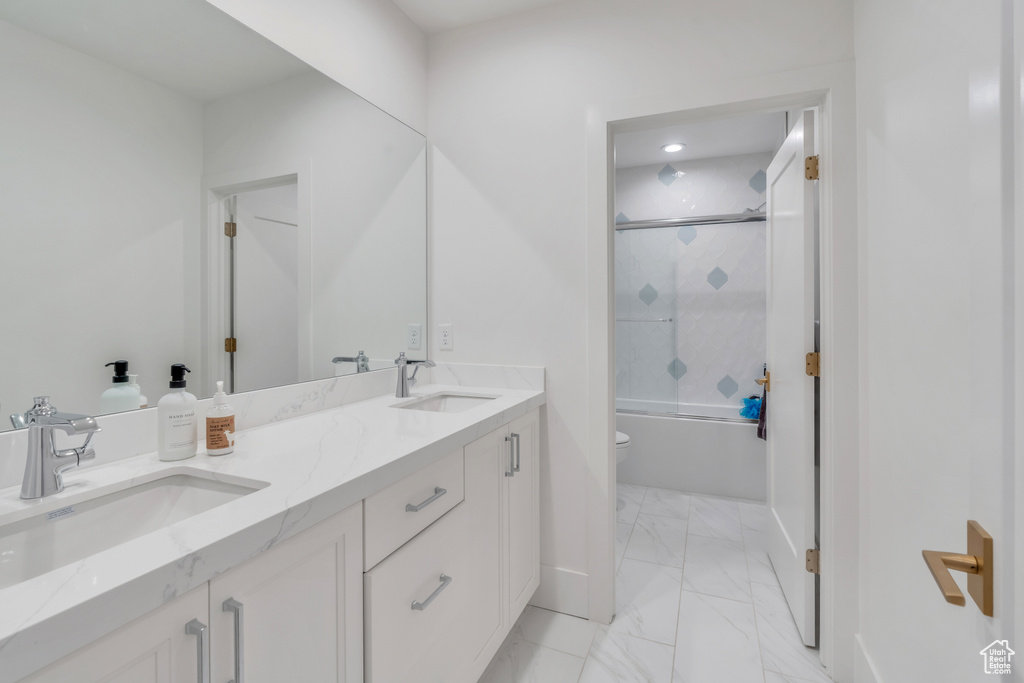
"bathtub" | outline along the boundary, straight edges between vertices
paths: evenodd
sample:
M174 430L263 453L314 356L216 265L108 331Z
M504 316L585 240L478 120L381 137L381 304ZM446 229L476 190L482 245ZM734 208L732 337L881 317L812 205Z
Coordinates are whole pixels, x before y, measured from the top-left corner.
M737 406L690 406L683 404L617 399L616 429L630 436L629 458L617 467L618 482L704 494L765 501L767 484L766 444L756 436L757 423L739 418ZM677 413L699 413L697 417Z

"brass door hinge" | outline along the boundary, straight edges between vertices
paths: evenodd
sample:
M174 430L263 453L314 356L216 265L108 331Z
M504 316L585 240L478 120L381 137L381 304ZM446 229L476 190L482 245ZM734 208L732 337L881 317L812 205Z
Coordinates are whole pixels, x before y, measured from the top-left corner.
M816 352L806 353L806 375L813 377L820 377L820 353Z
M225 338L224 348L226 352L233 353L237 351L237 339L233 337Z
M225 222L224 227L224 232L226 236L231 237L236 237L237 233L237 224L234 222Z
M819 157L817 155L806 157L805 162L805 178L809 180L814 180L819 179Z
M813 574L820 574L820 551L817 549L806 549L806 571Z

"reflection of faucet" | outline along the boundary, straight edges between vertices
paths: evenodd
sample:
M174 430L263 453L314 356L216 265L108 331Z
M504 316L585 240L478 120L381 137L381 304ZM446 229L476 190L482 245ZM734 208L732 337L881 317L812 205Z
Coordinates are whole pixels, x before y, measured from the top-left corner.
M357 373L367 372L370 370L368 357L365 355L363 350L359 350L357 357L345 357L341 356L333 358L332 362L336 364L347 362L357 363Z
M60 492L64 487L62 475L67 470L95 457L95 451L87 446L95 433L101 431L93 417L58 412L49 402L49 396L35 397L33 407L23 416L12 416L12 423L28 428L28 451L21 493L21 499L38 499ZM80 447L61 450L55 448L54 429L59 429L70 435L86 434L86 440Z
M416 361L407 359L404 352L401 352L395 363L398 367L398 377L395 398L405 398L410 396L409 389L416 384L416 375L420 366L431 367L435 367L435 362L430 360ZM409 365L415 365L412 376L407 376L406 367Z

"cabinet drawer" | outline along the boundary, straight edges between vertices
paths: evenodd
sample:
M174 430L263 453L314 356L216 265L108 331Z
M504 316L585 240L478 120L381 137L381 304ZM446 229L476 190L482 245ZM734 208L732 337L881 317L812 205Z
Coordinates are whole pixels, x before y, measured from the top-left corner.
M462 504L364 575L365 683L393 683L401 681L416 681L420 683L455 683L466 678L466 672L499 627L501 617L497 545L486 539L476 542L472 506ZM451 580L442 582L442 575Z
M464 461L462 449L455 452L365 499L364 504L364 540L365 546L364 569L370 569L463 500L464 496Z

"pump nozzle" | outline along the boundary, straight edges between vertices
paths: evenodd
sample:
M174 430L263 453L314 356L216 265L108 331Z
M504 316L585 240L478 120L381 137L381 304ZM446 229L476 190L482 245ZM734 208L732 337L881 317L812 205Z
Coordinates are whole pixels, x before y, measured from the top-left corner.
M185 365L180 363L171 365L171 380L169 384L169 388L183 388L186 386L186 382L184 378L185 372L191 372Z
M112 379L112 383L126 383L130 380L127 374L128 364L128 360L118 360L105 364L104 368L113 365L115 369L113 378Z

